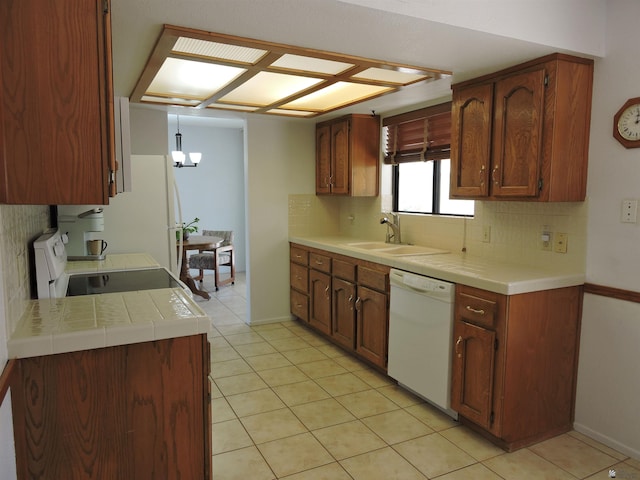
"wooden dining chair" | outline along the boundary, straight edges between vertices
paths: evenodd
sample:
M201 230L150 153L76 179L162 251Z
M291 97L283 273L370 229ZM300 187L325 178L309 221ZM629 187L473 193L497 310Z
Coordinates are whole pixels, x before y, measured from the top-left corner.
M235 259L233 243L233 231L225 231L203 230L201 235L218 237L223 239L222 243L217 247L213 249L205 249L201 250L196 254L189 256L188 263L189 269L199 269L199 275L193 278L201 283L202 287L204 280L204 270L214 270L214 280L215 290L218 291L219 287L225 285L235 283ZM220 279L220 267L228 267L230 271L229 277Z

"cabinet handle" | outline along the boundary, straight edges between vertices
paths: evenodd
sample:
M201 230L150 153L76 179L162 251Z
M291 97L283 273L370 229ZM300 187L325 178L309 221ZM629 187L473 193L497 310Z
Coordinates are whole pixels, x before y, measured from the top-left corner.
M485 169L485 165L482 165L480 168L480 185L484 185L485 181L485 173L484 175Z
M325 295L328 299L329 295L329 291L330 287L331 286L327 285L324 291L325 293Z
M485 314L485 311L482 309L475 309L468 305L466 306L466 310L476 314L483 315Z
M497 165L493 168L492 175L492 179L494 183L494 184L498 185L499 182L498 181L496 178L496 174L498 170L499 166Z
M355 310L358 311L359 311L360 307L359 307L361 303L362 302L360 297L358 297L355 302Z
M323 265L324 263L323 261L316 259L315 261L316 265Z
M461 358L462 356L462 355L459 351L459 345L462 343L463 339L460 335L456 342L455 347L455 352L458 358Z

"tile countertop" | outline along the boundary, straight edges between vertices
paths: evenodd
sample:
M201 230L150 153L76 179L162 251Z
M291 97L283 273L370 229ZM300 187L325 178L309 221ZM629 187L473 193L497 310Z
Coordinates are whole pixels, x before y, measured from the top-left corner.
M22 358L77 351L207 333L210 325L210 318L192 299L189 294L180 288L159 289L50 299L31 300L7 344L9 358ZM157 267L158 263L148 254L110 254L101 262L90 261L68 262L67 273L84 273Z
M379 252L359 249L346 244L367 240L338 237L290 237L288 241L295 243L386 265L395 268L451 282L478 288L501 294L511 295L551 289L581 285L585 282L585 272L576 272L556 271L523 265L508 264L460 253L447 253L428 255L395 256Z

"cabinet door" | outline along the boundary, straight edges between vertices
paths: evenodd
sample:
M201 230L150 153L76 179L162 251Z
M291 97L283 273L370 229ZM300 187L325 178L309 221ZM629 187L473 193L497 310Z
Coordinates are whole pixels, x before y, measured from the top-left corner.
M209 365L206 334L61 354L22 359L11 386L16 446L17 478L96 479L122 479L151 478L175 478L198 480L211 478L210 423L206 421L209 409L207 370Z
M452 367L452 388L451 407L461 415L489 430L492 420L493 382L494 376L495 341L495 332L457 320L454 326L454 349Z
M308 294L308 285L309 271L307 267L302 265L297 264L293 262L290 262L290 286L295 289L304 294Z
M511 76L497 82L495 87L494 130L492 162L492 195L498 197L516 196L521 197L536 197L539 191L540 167L542 155L542 137L545 79L545 69L533 71Z
M308 322L309 320L308 300L308 296L292 288L290 290L290 310L292 314L303 321Z
M331 193L331 138L331 126L329 125L318 126L316 130L316 194L326 194Z
M331 277L327 274L314 270L310 270L309 274L310 290L310 299L309 324L320 331L328 335L331 333Z
M356 298L356 286L351 282L334 277L333 280L333 304L332 335L335 340L341 344L351 349L355 348L355 310L354 306Z
M388 336L388 297L385 293L381 293L365 287L358 286L357 290L358 296L356 304L357 315L356 330L356 352L373 363L386 368L387 362Z
M332 165L331 193L349 195L350 159L349 120L344 120L331 125Z
M109 170L114 166L113 115L113 97L111 71L109 1L66 0L58 2L34 0L3 0L0 4L0 43L2 47L0 64L0 202L15 204L107 204L109 193Z
M486 197L489 193L489 178L491 147L491 131L493 92L493 84L486 84L457 89L453 94L452 112L450 193L451 197Z

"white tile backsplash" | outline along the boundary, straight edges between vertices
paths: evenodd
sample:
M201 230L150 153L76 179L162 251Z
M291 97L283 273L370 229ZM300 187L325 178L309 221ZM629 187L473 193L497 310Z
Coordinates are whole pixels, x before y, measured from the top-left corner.
M0 327L2 331L2 343L4 348L5 340L12 332L25 309L26 301L31 298L30 275L30 260L33 256L31 249L32 241L36 238L50 225L49 206L15 205L0 205L0 268L1 272L0 285L2 296L0 303Z
M402 242L425 245L460 252L465 247L467 254L516 264L529 265L584 272L585 266L588 202L550 203L526 202L500 202L476 201L474 218L402 214L401 219ZM352 238L361 238L384 241L387 227L380 224L382 205L389 205L389 198L383 196L372 198L324 197L311 195L290 195L289 200L289 232L291 236L322 235L342 235ZM560 232L569 234L567 254L544 251L540 249L540 235L544 224L554 233ZM491 226L491 237L488 243L483 242L483 226Z

